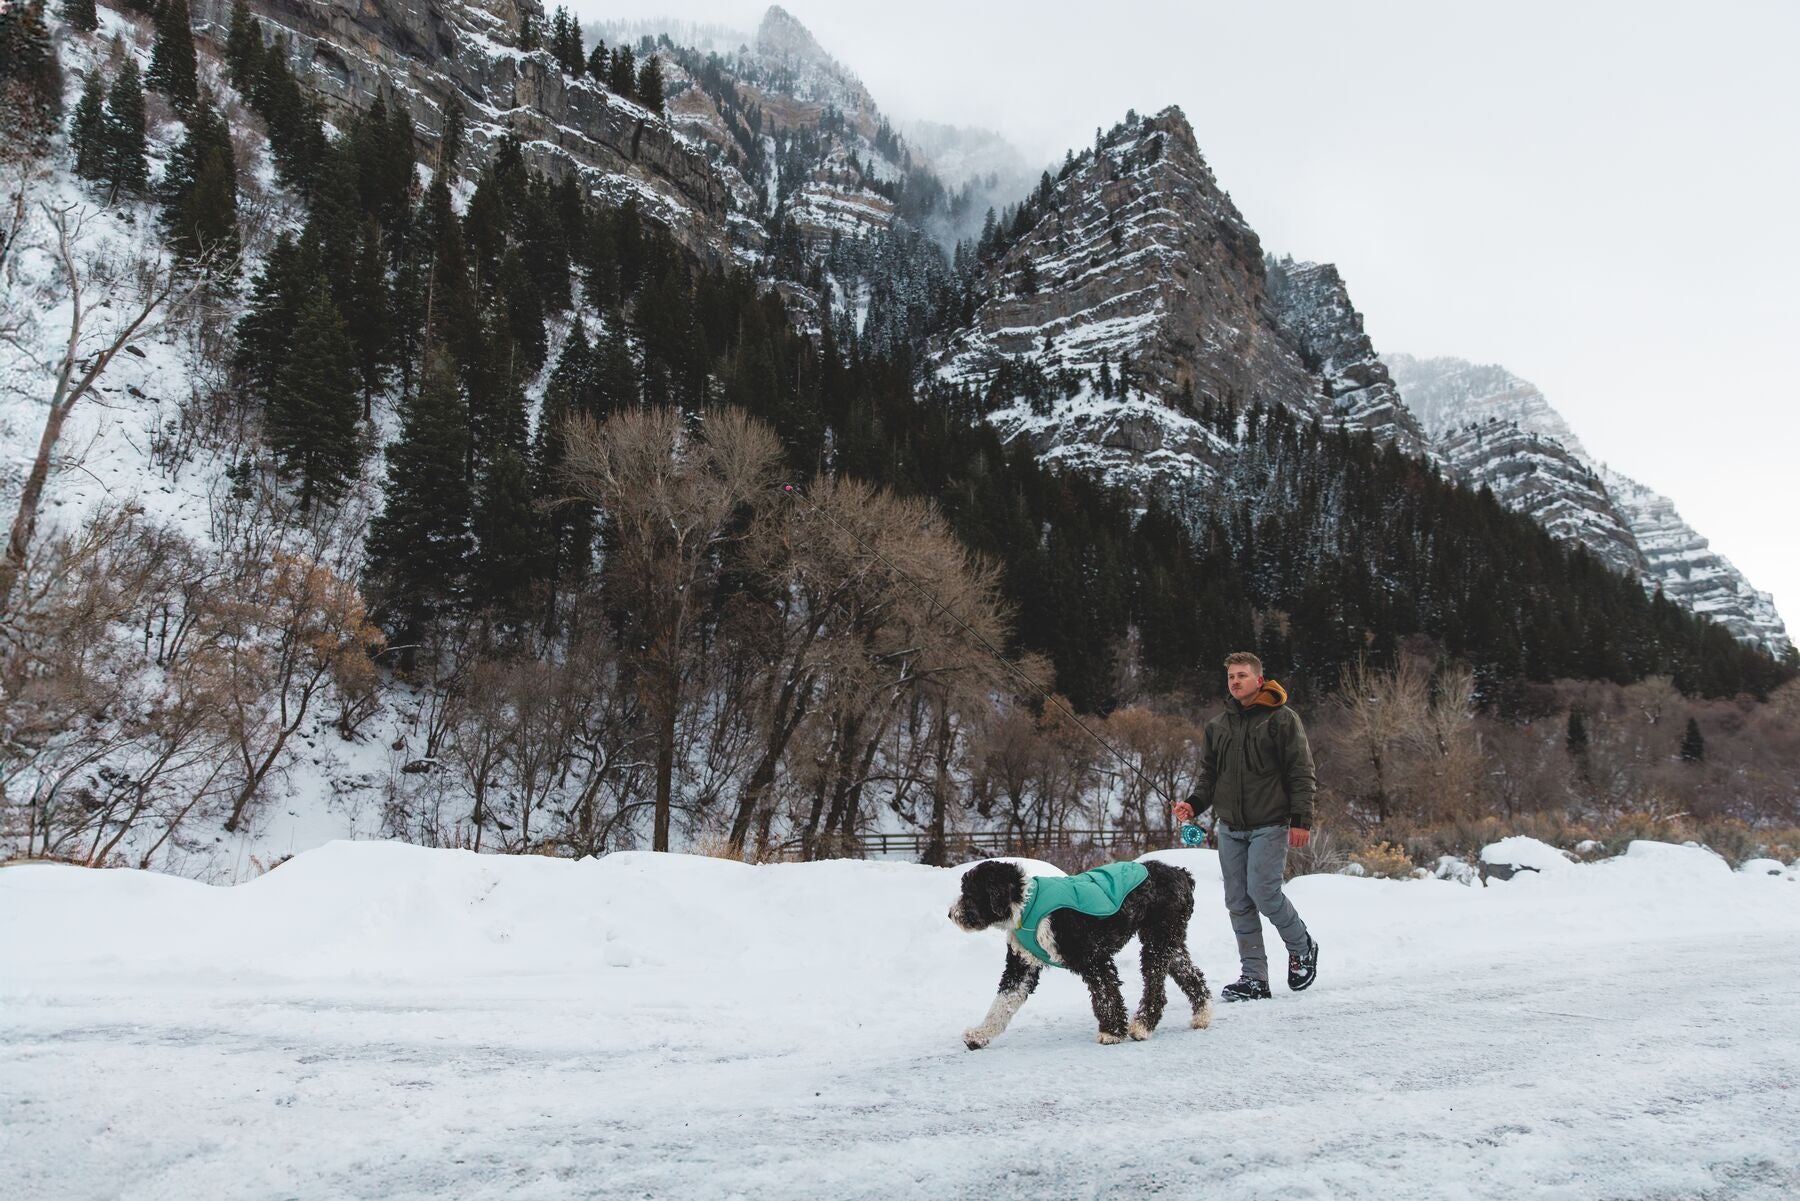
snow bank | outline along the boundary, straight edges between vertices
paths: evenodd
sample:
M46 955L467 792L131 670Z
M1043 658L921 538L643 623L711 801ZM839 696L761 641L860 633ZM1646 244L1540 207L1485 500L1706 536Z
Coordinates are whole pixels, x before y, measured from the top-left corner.
M1000 972L1002 935L958 931L946 916L962 869L854 861L756 867L705 858L638 853L574 862L338 841L233 888L138 872L22 864L0 872L0 1145L19 1194L65 1198L534 1198L1010 1198L1112 1195L1339 1197L1386 1201L1591 1195L1781 1197L1800 1173L1791 1132L1800 1121L1799 969L1789 951L1800 931L1800 890L1773 876L1731 872L1697 849L1639 843L1619 859L1518 878L1503 887L1307 875L1288 889L1324 949L1318 986L1252 1006L1221 1006L1211 1031L1189 1031L1180 999L1150 1043L1098 1047L1085 988L1052 971L1003 1037L973 1056L958 1037L986 1011ZM1195 873L1199 897L1188 943L1216 989L1238 971L1214 851L1156 852ZM1138 999L1135 947L1121 958L1128 1004Z
M1525 836L1512 836L1484 846L1478 859L1485 863L1535 868L1541 872L1566 868L1573 862L1567 853L1543 841Z
M302 854L248 883L228 888L140 871L25 865L0 870L0 951L15 980L40 983L98 978L445 979L569 973L617 983L639 997L683 990L699 977L722 975L743 988L799 975L830 978L863 997L895 988L968 995L997 970L1002 950L998 933L966 934L945 917L961 871L887 862L839 861L754 867L722 859L634 852L578 861L481 855L386 842L338 842ZM1800 927L1800 903L1770 909L1763 876L1731 872L1717 856L1702 849L1638 841L1620 858L1579 866L1533 839L1507 839L1483 854L1557 869L1482 890L1443 880L1392 881L1321 875L1296 878L1288 891L1342 970L1376 970L1417 960L1524 953L1551 933L1570 942L1651 938L1726 925ZM1204 969L1226 976L1236 960L1221 903L1217 852L1181 849L1147 855L1194 872L1199 900L1189 936ZM1056 873L1047 862L1017 860L1033 872Z

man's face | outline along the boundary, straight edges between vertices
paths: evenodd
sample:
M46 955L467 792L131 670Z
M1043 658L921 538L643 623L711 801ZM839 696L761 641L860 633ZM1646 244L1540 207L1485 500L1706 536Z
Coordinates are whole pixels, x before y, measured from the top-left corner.
M1227 680L1228 690L1233 698L1241 703L1252 697L1261 686L1262 678L1252 666L1245 664L1232 664L1227 667Z

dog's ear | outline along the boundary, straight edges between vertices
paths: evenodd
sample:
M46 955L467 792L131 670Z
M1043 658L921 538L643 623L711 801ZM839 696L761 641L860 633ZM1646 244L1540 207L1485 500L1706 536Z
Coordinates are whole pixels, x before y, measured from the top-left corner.
M1010 865L995 864L987 882L987 899L995 915L1004 915L1022 895L1022 885L1018 871Z

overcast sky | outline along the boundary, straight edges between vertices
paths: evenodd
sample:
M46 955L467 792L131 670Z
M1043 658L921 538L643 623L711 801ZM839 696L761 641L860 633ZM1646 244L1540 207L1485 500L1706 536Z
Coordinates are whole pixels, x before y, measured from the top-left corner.
M1481 7L1424 0L1072 4L918 0L882 5L793 0L785 5L897 120L923 118L998 129L1035 160L1052 161L1125 113L1182 106L1215 173L1270 251L1338 263L1377 349L1498 363L1539 386L1596 456L1674 499L1686 519L1781 605L1793 636L1800 636L1800 365L1783 365L1800 347L1800 2L1729 0L1690 4L1515 0ZM579 1L585 18L669 16L755 28L766 5L729 0Z

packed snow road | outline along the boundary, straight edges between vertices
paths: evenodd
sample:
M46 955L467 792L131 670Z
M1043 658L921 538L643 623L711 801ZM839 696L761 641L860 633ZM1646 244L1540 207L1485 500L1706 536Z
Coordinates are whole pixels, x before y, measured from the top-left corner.
M24 866L0 874L0 1157L16 1195L67 1198L1064 1197L1791 1198L1800 1186L1800 887L1792 873L1733 874L1705 852L1644 843L1619 860L1528 875L1489 889L1309 876L1289 887L1325 949L1313 991L1219 1009L1211 1031L1189 1031L1178 1000L1151 1042L1100 1047L1080 982L1051 972L1007 1032L975 1054L957 1036L985 1012L1000 967L999 935L962 935L945 918L955 873L903 865L840 863L764 868L641 854L583 863L498 859L378 844L333 844L234 890L145 875ZM1201 881L1190 943L1215 990L1236 973L1211 853L1175 852Z

